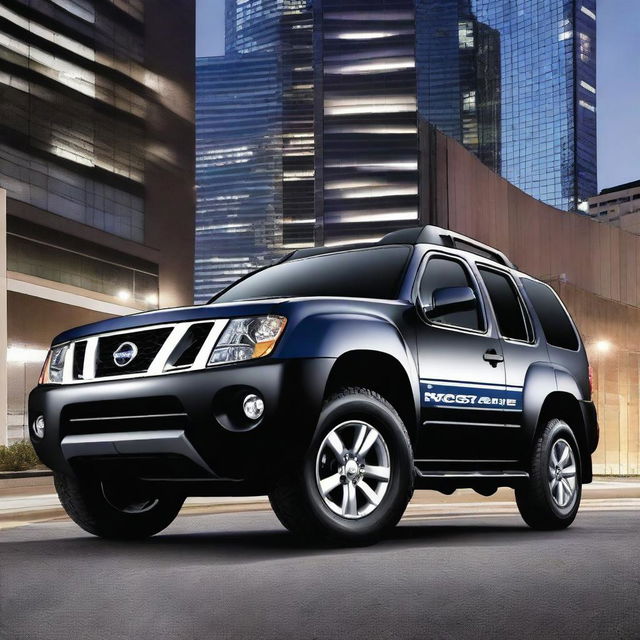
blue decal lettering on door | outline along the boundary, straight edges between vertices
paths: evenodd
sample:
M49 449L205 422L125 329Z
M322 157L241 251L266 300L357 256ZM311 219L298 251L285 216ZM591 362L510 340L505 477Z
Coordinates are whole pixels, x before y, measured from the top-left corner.
M421 380L421 403L423 407L474 409L485 409L522 411L522 389L513 387L503 387L488 385L469 384L436 380Z

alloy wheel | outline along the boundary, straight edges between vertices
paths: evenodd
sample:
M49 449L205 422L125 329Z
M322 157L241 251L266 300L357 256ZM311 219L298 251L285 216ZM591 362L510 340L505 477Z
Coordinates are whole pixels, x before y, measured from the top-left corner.
M548 479L551 496L556 505L561 508L565 508L571 504L575 499L577 486L576 479L576 461L574 453L569 443L563 439L558 439L552 445L549 459L548 472Z
M316 459L316 484L325 504L336 514L347 519L359 519L372 513L380 504L389 487L391 472L390 454L386 442L378 430L368 423L358 420L351 420L335 426L325 437L318 451Z

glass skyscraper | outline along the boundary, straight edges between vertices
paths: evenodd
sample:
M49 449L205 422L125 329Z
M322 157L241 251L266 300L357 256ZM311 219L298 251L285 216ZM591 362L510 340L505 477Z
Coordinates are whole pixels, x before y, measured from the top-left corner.
M265 264L290 249L317 244L336 244L374 239L390 230L417 224L426 206L428 145L423 134L431 124L459 141L486 165L529 194L560 209L575 210L596 190L595 85L595 0L313 0L279 0L267 3L260 0L226 0L226 56L199 60L197 78L197 155L198 198L196 288L200 302L249 269Z
M196 167L197 201L195 285L196 301L201 302L248 271L267 265L291 249L314 244L314 116L312 16L304 0L278 0L273 2L228 0L226 6L226 56L198 59L196 70Z

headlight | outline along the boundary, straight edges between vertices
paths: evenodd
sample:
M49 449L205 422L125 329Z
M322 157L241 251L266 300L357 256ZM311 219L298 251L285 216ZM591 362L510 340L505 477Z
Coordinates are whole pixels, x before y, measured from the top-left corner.
M208 364L211 365L248 360L265 356L271 353L286 324L286 318L279 316L264 316L251 318L234 319L230 320L217 342L211 354Z
M40 384L55 383L62 383L63 379L63 372L66 355L68 351L69 345L61 345L63 346L54 347L50 350L43 367L39 381Z

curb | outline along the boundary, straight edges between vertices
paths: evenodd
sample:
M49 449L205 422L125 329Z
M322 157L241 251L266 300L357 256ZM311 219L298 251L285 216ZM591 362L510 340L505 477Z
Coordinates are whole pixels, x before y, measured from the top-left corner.
M53 473L49 470L27 470L25 471L0 471L0 481L5 480L28 478L43 477L52 477Z
M256 498L252 497L248 499L236 498L220 498L210 502L196 499L192 504L186 503L181 510L181 515L202 515L224 513L259 511L271 510L268 498ZM4 528L45 521L68 520L68 516L61 505L17 511L9 511L5 513L0 513L0 531Z

